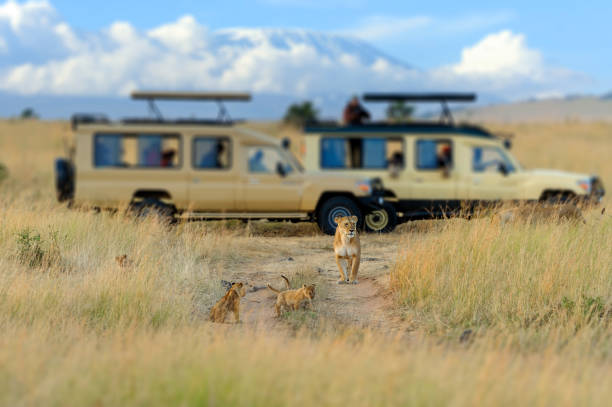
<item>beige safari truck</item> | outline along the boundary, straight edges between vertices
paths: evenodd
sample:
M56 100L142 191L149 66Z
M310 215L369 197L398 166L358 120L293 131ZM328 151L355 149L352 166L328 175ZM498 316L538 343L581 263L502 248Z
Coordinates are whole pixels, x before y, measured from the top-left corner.
M133 92L132 98L148 101L153 118L135 118L112 122L103 116L83 114L73 116L75 146L73 157L56 160L56 187L58 200L99 208L116 208L127 206L141 215L154 214L169 219L263 219L317 222L323 232L333 234L335 230L335 216L357 215L362 223L364 215L381 208L383 188L380 181L349 174L308 174L288 149L288 143L254 131L229 118L223 102L250 100L249 94L175 93L168 92ZM185 119L165 120L156 105L157 100L216 101L220 105L219 116L214 120Z
M365 94L364 101L403 102L441 102L442 114L439 121L430 121L398 123L374 122L348 126L329 123L312 124L305 127L305 150L304 165L307 170L323 173L338 172L370 178L381 178L385 188L385 200L384 207L365 218L366 226L380 230L394 227L396 222L448 216L466 208L508 201L565 201L575 199L598 203L604 194L603 182L597 176L550 170L524 169L510 151L511 144L509 138L496 135L480 127L454 123L447 102L463 102L475 100L475 94Z

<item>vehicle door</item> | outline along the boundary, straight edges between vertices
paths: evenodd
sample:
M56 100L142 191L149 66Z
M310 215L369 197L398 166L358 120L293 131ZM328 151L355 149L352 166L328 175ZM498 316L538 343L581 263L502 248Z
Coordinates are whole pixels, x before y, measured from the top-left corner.
M411 201L411 205L428 210L455 209L460 206L457 196L457 190L458 174L455 167L456 153L452 140L445 138L418 138L411 140L414 153L414 161L410 172L407 177L410 184L409 196Z
M519 199L519 178L516 169L511 161L501 147L495 146L473 146L471 149L471 182L469 185L469 194L470 200L477 201L493 201L515 199Z
M237 198L240 181L233 158L234 148L231 138L223 135L194 135L191 140L191 151L190 186L189 191L190 209L195 211L232 212L237 209Z
M244 181L244 206L248 212L295 212L299 211L302 195L303 178L301 174L287 158L279 147L273 146L244 146L245 151L243 156L247 161L245 168L247 172Z

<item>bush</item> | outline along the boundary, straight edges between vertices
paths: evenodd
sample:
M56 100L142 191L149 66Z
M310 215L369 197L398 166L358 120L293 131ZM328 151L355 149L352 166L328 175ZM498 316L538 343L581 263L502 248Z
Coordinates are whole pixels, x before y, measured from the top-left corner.
M38 117L38 115L33 108L26 108L24 109L23 109L19 117L24 120L33 119L37 119Z
M414 107L406 104L402 101L396 101L389 105L386 111L386 115L388 120L395 123L402 123L410 121L414 112Z
M309 122L314 122L318 120L318 116L319 112L314 106L312 102L308 101L304 101L303 103L298 103L290 105L283 119L284 122L290 124L298 126L302 126Z
M34 268L43 266L48 267L58 262L61 258L58 241L58 233L54 231L50 231L48 239L44 240L38 232L27 228L18 232L16 237L17 247L17 258L19 262L30 267Z

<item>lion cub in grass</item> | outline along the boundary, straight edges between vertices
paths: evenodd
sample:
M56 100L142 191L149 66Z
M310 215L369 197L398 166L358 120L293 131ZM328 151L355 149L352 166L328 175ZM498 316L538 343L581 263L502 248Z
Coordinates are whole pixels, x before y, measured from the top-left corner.
M348 217L338 217L334 219L337 225L333 246L335 255L336 262L338 266L340 274L340 279L336 282L339 284L349 283L358 284L357 276L360 263L361 248L360 241L357 231L357 226L358 218L355 216Z
M281 291L276 289L269 284L266 286L271 290L277 293L277 299L275 307L277 317L280 317L281 311L285 308L289 308L297 311L304 303L312 310L312 301L315 297L315 284L309 285L304 284L301 288L291 290L288 278L283 275L280 276L285 280L288 289L285 291Z
M240 298L245 296L246 290L242 282L238 283L233 283L227 292L215 305L210 312L210 320L214 322L224 323L227 315L231 311L234 315L236 324L240 322L240 318L239 314L240 308Z

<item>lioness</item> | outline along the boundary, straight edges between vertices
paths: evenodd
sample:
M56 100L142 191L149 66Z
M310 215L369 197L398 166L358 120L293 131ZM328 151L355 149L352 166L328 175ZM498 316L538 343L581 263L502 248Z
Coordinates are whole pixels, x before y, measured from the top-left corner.
M333 246L334 248L336 262L338 266L340 274L340 278L336 283L343 284L347 282L354 284L358 284L357 276L360 263L361 248L360 241L357 231L357 216L351 216L347 217L338 217L334 219L337 225ZM344 259L347 266L345 269Z
M210 312L210 320L214 322L224 323L227 315L231 310L234 314L235 320L236 323L240 322L240 318L239 314L240 308L240 298L245 296L246 290L242 282L238 283L233 283L231 287L227 292L215 305Z
M312 301L315 297L315 284L309 285L304 284L301 288L292 290L281 291L276 289L269 284L266 286L271 290L277 293L277 300L275 304L275 308L277 317L281 316L281 311L286 307L297 311L303 303L306 303L309 308L312 309ZM284 276L280 275L285 281L288 288L290 287L288 279Z

